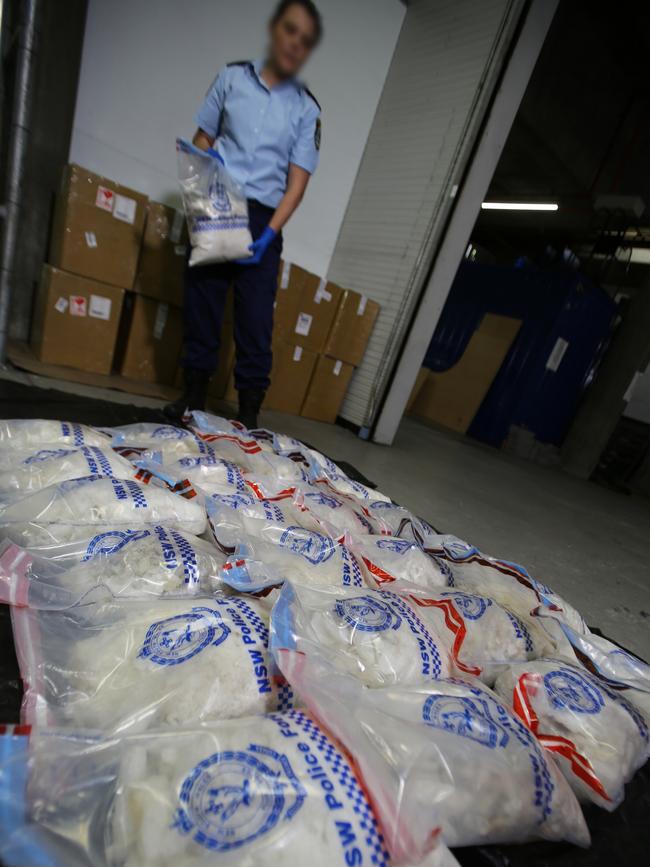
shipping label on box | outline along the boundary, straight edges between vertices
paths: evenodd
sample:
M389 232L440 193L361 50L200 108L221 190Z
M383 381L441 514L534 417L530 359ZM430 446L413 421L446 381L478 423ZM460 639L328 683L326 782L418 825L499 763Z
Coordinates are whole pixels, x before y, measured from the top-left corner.
M155 320L153 330L153 337L157 340L161 340L163 336L169 313L169 305L165 303L159 303L157 307Z
M310 332L313 320L312 316L306 313L299 313L295 328L295 333L302 336L308 336Z
M95 203L96 207L111 213L113 212L114 202L114 192L105 186L99 185L97 188Z
M179 210L175 210L170 230L169 241L176 246L180 242L184 223L184 213Z
M108 321L111 315L112 302L109 297L91 294L89 303L88 314L91 317Z
M74 316L83 317L87 316L87 300L85 296L75 295L69 296L70 315Z
M119 194L116 194L114 198L113 216L117 219L132 225L135 221L137 206L136 200Z

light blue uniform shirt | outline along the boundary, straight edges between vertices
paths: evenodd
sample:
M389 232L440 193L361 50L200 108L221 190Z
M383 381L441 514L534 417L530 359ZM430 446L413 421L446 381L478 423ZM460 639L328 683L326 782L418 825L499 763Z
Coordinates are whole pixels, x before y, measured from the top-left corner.
M261 77L262 61L229 64L220 72L195 118L196 125L215 138L214 147L222 157L229 172L244 188L247 198L255 199L270 207L276 208L286 190L289 164L295 164L312 174L317 167L320 142L320 106L306 88L295 80L284 82L270 89Z

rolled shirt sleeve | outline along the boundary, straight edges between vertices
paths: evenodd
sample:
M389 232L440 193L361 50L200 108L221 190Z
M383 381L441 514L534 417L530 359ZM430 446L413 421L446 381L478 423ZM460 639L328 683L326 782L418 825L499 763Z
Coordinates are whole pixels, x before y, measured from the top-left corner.
M226 91L226 81L228 69L224 68L218 75L213 84L207 93L204 101L194 118L196 125L215 139L218 133L222 113L224 106Z
M311 98L307 98L305 108L300 123L296 140L289 157L289 162L298 166L311 174L316 170L319 160L319 155L321 135L321 126L320 109Z

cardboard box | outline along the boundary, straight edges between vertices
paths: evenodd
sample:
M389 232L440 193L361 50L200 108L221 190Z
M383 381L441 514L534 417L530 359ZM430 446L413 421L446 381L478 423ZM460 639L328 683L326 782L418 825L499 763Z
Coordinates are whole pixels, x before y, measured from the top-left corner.
M282 340L276 340L273 347L273 366L271 376L271 385L267 393L263 408L299 415L317 360L317 353L295 344L289 344Z
M414 415L461 433L466 432L501 366L521 326L521 320L487 313L469 341L464 353L457 363L448 370L440 373L430 371L412 403L410 412Z
M357 292L350 290L344 290L329 333L324 349L324 354L356 366L361 363L371 334L380 310L380 305Z
M51 264L59 269L131 290L135 278L145 219L146 196L90 172L75 164L69 164L64 171L60 193L56 203L49 258Z
M317 353L322 352L333 322L343 290L338 286L314 275L307 273L301 289L297 316L292 332L285 338L290 342Z
M299 310L301 290L307 277L309 276L308 272L291 262L281 261L278 277L278 289L276 295L274 311L274 337L289 339L295 326Z
M183 294L186 256L189 242L185 218L183 212L157 202L149 201L146 208L146 219L138 268L138 272L134 287L135 291L156 299L181 307L183 303Z
M31 336L31 345L38 359L45 363L67 366L94 373L107 374L111 372L124 296L123 289L65 272L44 264L37 296Z
M352 364L321 355L318 359L302 408L301 415L305 417L330 423L335 422L355 368Z
M130 294L127 298L118 354L120 375L131 379L172 385L175 381L182 344L183 332L183 317L180 309L166 303L137 294Z

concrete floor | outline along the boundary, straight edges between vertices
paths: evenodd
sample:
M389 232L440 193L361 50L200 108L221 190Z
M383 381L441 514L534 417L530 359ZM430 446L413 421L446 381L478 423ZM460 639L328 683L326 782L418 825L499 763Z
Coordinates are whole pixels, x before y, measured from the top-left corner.
M441 529L469 541L487 553L524 564L534 576L556 589L579 609L589 624L599 626L606 634L650 660L650 500L616 493L553 469L543 468L460 437L437 431L405 418L393 446L389 448L364 442L346 429L267 411L261 419L267 427L304 439L336 460L348 460L389 495ZM17 372L3 372L7 378L119 402L152 407L161 404L155 400L53 381Z

